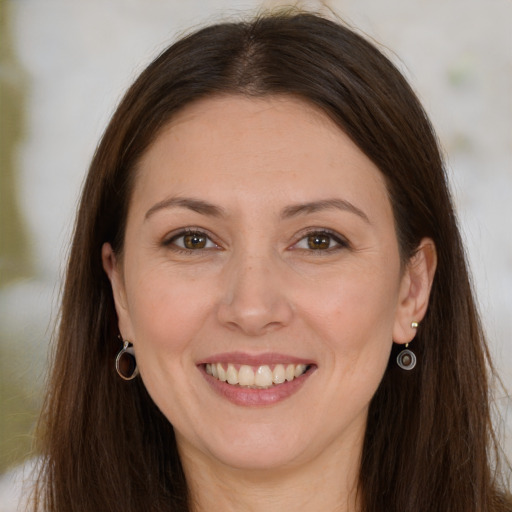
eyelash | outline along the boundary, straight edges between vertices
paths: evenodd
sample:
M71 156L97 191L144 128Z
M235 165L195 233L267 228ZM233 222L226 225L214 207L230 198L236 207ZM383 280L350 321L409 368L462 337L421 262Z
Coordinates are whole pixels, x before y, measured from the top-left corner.
M348 248L349 244L347 240L337 233L326 229L312 229L301 234L301 238L289 248L293 250L301 250L309 252L322 253L329 253ZM213 241L211 237L205 231L198 229L187 229L174 234L163 242L163 245L170 248L174 251L189 254L195 252L200 252L204 250L221 249L221 247ZM299 243L312 236L324 237L330 240L336 243L334 247L328 247L324 249L318 248L317 249L302 247L298 247ZM215 247L201 247L193 249L179 246L175 241L188 236L195 236L206 239L205 245L212 244Z
M184 253L188 254L196 252L200 252L203 250L220 249L220 246L213 241L211 237L205 231L198 229L187 229L179 232L173 235L169 239L164 240L163 245L170 248L175 252ZM216 247L203 247L192 249L180 246L176 244L176 241L187 236L195 236L206 239L206 244L210 243Z
M347 240L338 233L327 229L311 229L303 233L302 233L300 239L292 245L292 249L297 250L301 250L309 252L313 252L318 254L323 253L330 253L349 248L349 244ZM318 249L298 247L299 243L313 236L327 238L336 243L335 247L328 247L324 249L316 248Z

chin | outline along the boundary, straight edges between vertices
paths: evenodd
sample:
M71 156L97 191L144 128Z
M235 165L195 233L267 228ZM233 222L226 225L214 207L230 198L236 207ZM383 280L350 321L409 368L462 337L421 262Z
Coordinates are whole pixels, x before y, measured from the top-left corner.
M303 449L308 443L300 443L297 433L284 432L284 427L279 433L274 425L267 425L259 428L244 428L228 435L224 431L218 436L212 436L208 439L204 439L202 445L196 446L214 463L220 463L225 466L238 470L253 471L278 469L293 465L303 454Z
M244 446L240 448L235 446L228 450L222 452L216 448L216 453L211 453L215 458L224 465L240 471L250 471L255 472L262 471L277 470L292 466L297 461L298 457L297 450L289 449L283 449L283 446L271 446Z

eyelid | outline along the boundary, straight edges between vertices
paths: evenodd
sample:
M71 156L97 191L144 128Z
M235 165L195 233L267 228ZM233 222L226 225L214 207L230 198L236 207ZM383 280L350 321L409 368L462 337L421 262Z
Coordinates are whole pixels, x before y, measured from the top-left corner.
M288 248L292 250L303 250L311 252L316 252L320 253L333 252L338 249L349 248L350 244L346 238L338 232L328 228L312 227L303 230L296 235L294 243ZM194 252L199 252L212 249L217 250L224 248L209 231L203 228L195 227L186 227L177 229L166 235L162 242L163 246L169 247L176 251L180 251L189 253ZM307 237L315 234L329 236L337 245L323 250L317 250L301 248L296 247L301 241ZM174 242L178 239L185 236L197 234L205 237L216 247L206 247L198 249L188 249L175 244Z
M166 235L161 244L166 247L172 248L172 250L190 253L193 252L199 252L207 250L215 250L222 249L222 246L216 241L214 236L209 233L209 231L203 228L193 227L186 227L177 229ZM193 235L196 234L206 237L208 241L215 245L215 247L207 247L199 249L188 249L175 244L174 242L178 239L189 235Z
M334 251L337 249L346 248L350 248L350 244L346 237L335 231L327 228L321 228L314 227L306 229L300 232L296 235L296 241L291 245L290 249L302 250L319 253L324 253ZM305 239L307 237L315 234L324 235L331 237L331 239L335 241L337 245L324 250L318 250L297 248L298 243Z

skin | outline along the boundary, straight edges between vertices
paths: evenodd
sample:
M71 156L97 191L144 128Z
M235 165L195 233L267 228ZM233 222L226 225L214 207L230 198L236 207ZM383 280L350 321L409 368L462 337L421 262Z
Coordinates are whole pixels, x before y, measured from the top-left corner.
M392 343L408 343L415 337L411 321L421 321L425 313L436 263L434 244L425 238L412 261L401 264L390 201L381 172L325 115L296 97L252 98L225 96L200 100L181 111L162 132L140 161L128 217L123 255L114 254L109 244L103 245L103 265L111 280L122 337L133 342L140 374L152 398L175 428L178 447L196 510L358 510L355 492L368 407L386 368ZM215 391L205 378L201 363L215 358L214 354L235 352L258 357L277 352L314 363L297 392L267 405L236 405ZM204 233L208 238L205 248L184 250L183 229ZM329 247L310 249L311 233L321 233ZM184 197L212 204L217 210L199 208ZM303 205L324 200L321 207L306 209Z

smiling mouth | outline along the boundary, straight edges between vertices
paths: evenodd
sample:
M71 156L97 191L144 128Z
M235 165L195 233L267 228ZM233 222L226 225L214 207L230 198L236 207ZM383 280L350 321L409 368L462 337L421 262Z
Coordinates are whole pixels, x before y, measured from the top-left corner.
M219 363L205 363L205 370L206 373L218 380L234 386L258 389L266 389L280 385L298 378L305 374L311 367L311 365L299 364L284 364L252 366L246 365L236 365L232 363L225 364Z

